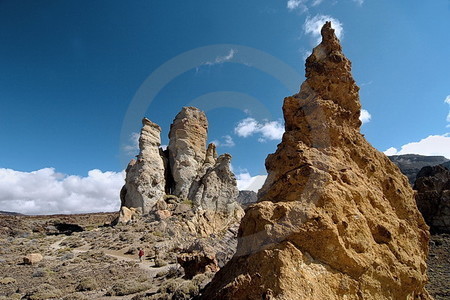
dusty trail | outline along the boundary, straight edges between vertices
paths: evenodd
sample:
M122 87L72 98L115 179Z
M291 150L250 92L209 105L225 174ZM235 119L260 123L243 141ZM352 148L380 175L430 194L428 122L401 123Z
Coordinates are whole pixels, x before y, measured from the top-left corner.
M172 267L176 267L178 264L169 264L165 266L161 267L155 267L154 261L149 259L144 259L141 263L136 255L125 254L120 251L117 251L101 248L97 250L106 253L104 254L115 258L121 261L126 261L133 262L137 263L140 268L146 271L151 278L153 278L160 272L169 270ZM62 248L61 243L69 237L66 236L61 239L55 242L49 246L52 250L56 251ZM77 254L86 252L90 250L89 245L85 245L74 249L72 251Z

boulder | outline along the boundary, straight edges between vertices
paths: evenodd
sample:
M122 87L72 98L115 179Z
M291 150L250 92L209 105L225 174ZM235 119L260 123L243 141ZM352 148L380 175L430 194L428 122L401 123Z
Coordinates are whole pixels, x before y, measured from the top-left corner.
M431 299L424 287L427 281L426 268L429 235L428 228L415 204L413 191L406 178L386 156L372 147L360 132L360 105L357 87L351 73L351 63L344 55L329 21L322 27L322 42L315 48L306 62L306 79L298 94L285 98L283 108L286 130L276 152L267 156L266 165L268 176L264 185L258 192L258 202L248 208L239 228L237 251L233 258L218 272L202 294L202 299L397 299Z
M417 191L416 196L417 205L430 229L434 233L450 233L450 171L442 166L439 165L435 166L429 166L422 168L418 174L413 188Z
M160 153L160 136L161 128L156 124L145 118L142 121L143 126L140 133L139 144L140 152L136 160L132 160L127 167L126 174L125 184L121 192L121 196L122 206L140 208L144 214L149 212L158 200L162 199L165 194L165 190L166 186L164 160Z
M115 224L128 224L134 221L140 214L139 210L133 207L129 208L125 206L122 206L119 212L119 217L112 223Z
M43 256L39 253L32 253L23 257L23 263L28 265L32 265L37 263L43 260Z

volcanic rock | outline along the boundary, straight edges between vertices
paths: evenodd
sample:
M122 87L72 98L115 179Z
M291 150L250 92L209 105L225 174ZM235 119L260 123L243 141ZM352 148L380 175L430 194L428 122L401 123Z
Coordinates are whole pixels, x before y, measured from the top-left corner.
M208 123L205 114L197 108L191 107L184 107L176 116L170 128L169 137L170 141L168 146L169 156L169 162L172 174L175 184L171 193L181 198L188 198L190 188L200 169L205 161L206 155L206 144Z
M405 154L403 155L398 155L388 156L390 160L396 164L400 169L401 172L407 176L411 185L414 185L415 180L418 173L423 167L428 166L434 166L436 165L450 163L448 159L443 156L428 156L413 154Z
M32 253L23 257L23 263L25 264L32 265L38 262L42 261L43 257L40 253Z
M329 21L322 28L322 41L306 61L306 79L297 95L285 98L283 108L286 130L276 152L266 158L268 176L264 185L258 193L258 202L248 208L239 228L237 252L231 261L218 272L203 293L203 299L431 299L424 287L427 280L425 259L427 255L429 235L428 228L415 204L413 191L406 178L390 160L371 146L360 132L360 105L357 87L351 73L351 64L343 53Z
M238 194L237 202L241 204L241 206L246 207L247 207L251 204L256 202L257 200L257 193L253 191L245 190L241 190L243 191L239 191L239 196Z
M152 216L159 222L174 217L182 217L189 230L205 236L225 230L243 216L243 210L236 201L238 194L236 178L230 169L231 155L225 154L218 157L215 145L210 143L206 149L208 123L205 113L194 107L184 107L177 115L172 124L169 135L170 140L168 149L164 151L160 148L160 127L149 120L144 118L139 142L140 152L136 160L131 161L127 169L126 183L122 189L121 194L122 205L121 216L133 209ZM122 217L121 223L127 222L132 219Z
M433 167L429 166L422 168L418 174L414 185L414 189L417 190L416 199L417 205L430 229L434 233L450 233L450 171L442 166L438 165Z
M129 164L126 171L126 182L121 192L121 198L122 206L137 208L141 209L144 214L149 212L158 200L162 199L165 194L165 172L164 163L159 147L161 143L160 138L161 128L156 124L145 118L142 121L143 126L140 134L139 143L140 152L136 160L132 160Z

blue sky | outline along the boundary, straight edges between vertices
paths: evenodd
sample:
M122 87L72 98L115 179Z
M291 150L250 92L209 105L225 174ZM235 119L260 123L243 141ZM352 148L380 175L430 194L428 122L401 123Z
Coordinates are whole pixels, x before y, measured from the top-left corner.
M317 43L317 28L325 19L331 19L335 28L339 29L344 52L353 64L353 74L359 86L362 105L370 116L361 129L369 142L380 151L445 155L450 159L450 76L449 43L450 5L448 1L327 0L165 1L12 1L0 1L0 139L0 210L20 210L27 213L100 211L117 209L124 167L136 152L134 138L139 131L142 117L147 117L162 127L162 143L166 144L170 124L181 107L195 104L206 111L209 121L209 141L217 142L219 153L230 152L233 157L233 168L243 184L256 175L265 175L264 160L268 153L274 152L282 131L281 105L284 97L297 91L304 77L304 57Z

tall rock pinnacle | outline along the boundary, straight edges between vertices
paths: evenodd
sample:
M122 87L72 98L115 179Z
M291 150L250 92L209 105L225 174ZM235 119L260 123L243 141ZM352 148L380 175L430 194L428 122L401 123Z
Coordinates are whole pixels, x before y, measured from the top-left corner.
M218 272L202 294L204 299L411 299L430 299L424 287L427 280L425 259L428 251L428 228L416 207L413 192L406 178L388 158L370 145L358 131L361 124L359 120L360 108L358 89L351 75L351 63L344 55L329 21L322 28L322 42L314 50L306 62L306 79L298 94L285 98L283 108L286 130L276 152L266 158L268 177L258 194L258 202L248 208L239 228L237 251L233 259Z
M132 160L127 167L126 183L122 189L121 196L122 206L129 207L140 208L143 213L148 213L156 202L164 196L165 192L165 170L163 158L161 157L159 148L160 144L160 136L161 128L156 124L145 118L142 121L143 126L141 130L139 141L140 152L136 160Z
M143 213L165 218L171 217L172 212L166 209L171 207L174 214L179 214L188 209L191 217L189 230L205 235L221 232L240 219L244 213L237 201L238 192L236 179L230 168L231 155L227 154L217 156L215 144L210 144L206 147L208 122L205 113L195 107L184 107L177 115L172 123L169 135L170 139L168 149L164 151L160 148L160 138L161 128L156 124L145 118L142 122L143 126L140 136L139 143L140 152L136 160L132 160L127 167L125 183L121 191L121 216L116 223L127 223L136 214ZM166 203L167 199L177 199L181 207ZM183 200L191 200L191 206L185 204Z
M172 193L181 198L188 198L190 188L198 172L201 168L205 160L206 154L206 146L208 122L204 113L198 109L193 107L183 107L183 109L178 113L173 122L169 134L169 143L168 147L169 153L169 160L173 177L175 182Z

